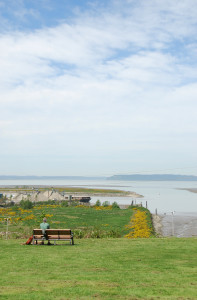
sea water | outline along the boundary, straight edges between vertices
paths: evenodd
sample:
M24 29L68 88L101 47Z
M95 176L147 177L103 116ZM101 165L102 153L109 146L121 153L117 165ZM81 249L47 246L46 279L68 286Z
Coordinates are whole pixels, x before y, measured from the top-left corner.
M120 204L131 204L132 200L138 204L142 203L145 207L147 202L148 207L153 214L157 208L158 213L187 212L197 212L197 193L193 193L185 190L180 189L187 188L197 188L197 181L126 181L104 180L56 180L52 179L42 180L22 180L0 180L0 186L4 186L9 185L15 186L22 185L22 186L29 185L41 185L60 186L68 186L90 188L115 189L133 192L144 196L142 198L126 197L99 197L101 196L92 197L91 202L94 203L98 200L102 201L109 201L111 204L115 201Z

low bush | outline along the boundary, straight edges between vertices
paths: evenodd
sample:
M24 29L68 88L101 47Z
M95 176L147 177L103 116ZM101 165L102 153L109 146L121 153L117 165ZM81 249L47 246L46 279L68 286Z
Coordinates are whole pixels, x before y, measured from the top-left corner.
M64 200L66 201L62 201L61 204L62 207L68 207L69 203L68 205L68 201Z
M97 200L95 204L96 207L101 206L101 201L99 200Z
M108 207L110 205L109 201L104 201L102 205L104 207Z
M89 228L75 229L74 232L74 237L78 239L87 238L95 238L93 239L102 238L119 238L123 235L122 234L120 230L114 230L114 229L107 231L108 230L104 230L96 226L97 227Z
M115 208L120 209L119 204L118 206L117 202L113 202L112 204L112 208L115 209Z
M20 207L22 207L24 209L29 209L33 208L34 205L33 204L30 200L21 200L20 203Z

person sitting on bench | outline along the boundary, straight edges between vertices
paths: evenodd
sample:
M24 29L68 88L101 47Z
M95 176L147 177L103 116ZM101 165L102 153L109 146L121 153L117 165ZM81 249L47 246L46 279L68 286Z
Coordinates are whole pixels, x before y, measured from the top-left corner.
M45 231L47 230L45 229L50 229L50 226L48 222L47 224L47 219L45 218L43 218L43 223L40 224L40 229L42 229L42 232L45 239L47 239ZM44 240L42 243L44 244ZM48 243L49 244L50 244L49 240Z

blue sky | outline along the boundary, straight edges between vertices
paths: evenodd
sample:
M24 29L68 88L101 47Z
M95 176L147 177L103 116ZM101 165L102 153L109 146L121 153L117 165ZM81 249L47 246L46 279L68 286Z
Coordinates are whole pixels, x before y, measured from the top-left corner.
M37 175L106 175L142 172L190 174L197 175L197 120L196 116L197 106L197 21L196 17L197 7L197 0L114 0L108 1L34 0L0 0L0 106L1 110L0 127L0 174Z

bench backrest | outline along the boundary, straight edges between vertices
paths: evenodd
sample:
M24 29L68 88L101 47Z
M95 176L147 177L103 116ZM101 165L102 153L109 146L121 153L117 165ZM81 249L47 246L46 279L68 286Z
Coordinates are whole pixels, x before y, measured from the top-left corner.
M36 235L42 235L43 233L42 234L42 229L33 229L33 235L36 236L34 235L38 236Z

